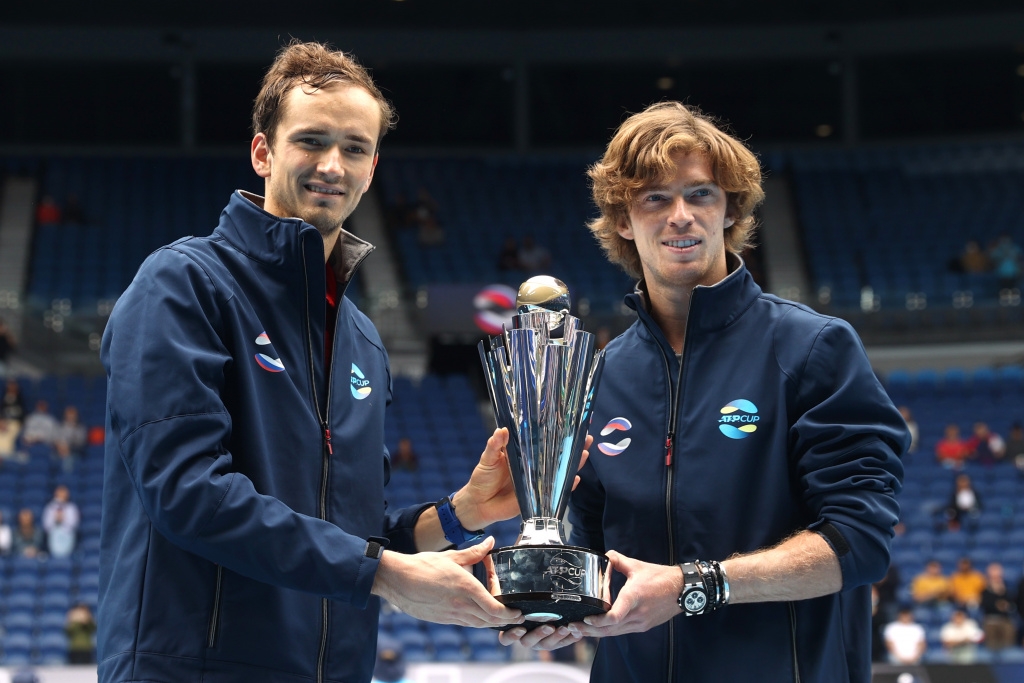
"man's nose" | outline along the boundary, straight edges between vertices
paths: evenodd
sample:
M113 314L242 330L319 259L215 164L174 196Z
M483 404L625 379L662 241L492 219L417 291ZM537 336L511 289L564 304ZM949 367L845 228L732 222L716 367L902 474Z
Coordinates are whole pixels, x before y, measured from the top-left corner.
M342 163L342 151L336 147L329 147L321 157L317 166L318 172L329 179L332 177L340 177L344 175L344 167Z
M669 221L674 224L679 225L685 225L690 223L693 219L691 208L686 201L684 197L678 196L673 198L671 205L671 210L669 216Z

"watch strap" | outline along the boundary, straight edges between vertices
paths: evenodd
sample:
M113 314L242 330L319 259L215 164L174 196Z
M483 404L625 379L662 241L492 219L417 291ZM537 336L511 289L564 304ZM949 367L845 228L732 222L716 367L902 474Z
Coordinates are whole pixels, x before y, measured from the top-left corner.
M456 514L452 498L456 494L452 494L443 498L435 504L439 520L446 539L454 545L459 546L465 543L481 539L484 535L484 530L470 531L463 527Z

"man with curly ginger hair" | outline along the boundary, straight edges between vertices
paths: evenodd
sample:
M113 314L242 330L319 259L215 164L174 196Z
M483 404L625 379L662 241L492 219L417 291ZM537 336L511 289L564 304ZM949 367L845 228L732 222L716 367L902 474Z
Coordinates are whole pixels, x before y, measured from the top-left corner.
M754 210L763 198L759 161L740 141L722 131L711 118L678 102L663 102L625 120L589 174L600 216L588 225L611 260L640 280L626 301L639 319L606 347L606 364L593 410L594 447L570 502L571 543L607 553L615 570L611 611L560 628L512 629L501 639L540 649L558 648L586 636L601 638L590 678L593 682L707 681L870 681L871 584L886 574L903 473L900 457L910 441L905 424L873 374L859 339L847 323L760 291L739 256L754 229Z
M351 56L312 42L286 45L267 73L254 108L250 163L265 183L264 196L235 191L211 236L184 238L152 253L115 307L103 336L102 357L109 381L100 560L98 672L99 681L193 681L368 682L372 676L381 596L413 616L436 622L485 627L521 622L520 611L503 606L466 570L489 552L493 538L463 550L445 550L482 536L477 530L519 512L504 452L507 432L496 430L467 484L442 500L395 510L384 501L391 461L384 445L385 409L392 399L388 358L375 328L344 293L373 246L342 228L372 181L381 139L394 122L394 113L368 74Z

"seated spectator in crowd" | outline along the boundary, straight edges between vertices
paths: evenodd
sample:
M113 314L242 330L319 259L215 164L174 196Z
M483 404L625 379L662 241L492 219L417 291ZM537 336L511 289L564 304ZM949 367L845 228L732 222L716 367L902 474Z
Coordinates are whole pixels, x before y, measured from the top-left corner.
M959 263L961 272L971 274L990 272L991 266L988 254L982 248L978 241L972 239L966 243L960 255Z
M43 509L42 523L44 530L49 534L57 521L58 514L62 516L64 525L68 526L76 534L80 521L80 512L78 506L70 498L69 489L64 485L58 485L54 491L53 498Z
M905 406L899 406L898 410L905 421L911 436L911 442L906 453L911 453L916 452L919 443L919 429L918 424L914 418L909 407Z
M1014 422L1011 426L1006 443L1006 459L1014 463L1019 471L1024 475L1024 426L1019 422Z
M87 429L79 420L79 413L76 407L72 405L67 405L64 410L62 422L58 426L54 446L54 454L62 463L66 472L72 471L74 464L84 451L87 441Z
M7 524L4 518L2 509L0 512L0 556L6 556L10 554L12 550L13 538L12 530L9 524Z
M872 662L888 662L888 650L884 636L884 629L887 624L894 620L885 617L881 607L877 586L873 584L872 589L872 616L871 620L872 652Z
M65 631L68 638L68 664L74 665L95 663L95 634L97 627L90 608L82 602L73 606L69 611L66 618Z
M62 211L52 196L48 195L44 195L40 201L36 209L36 223L40 225L47 224L56 224L62 222Z
M86 216L79 199L76 194L69 194L65 202L63 213L64 222L73 225L84 225L87 221Z
M46 546L49 556L56 558L63 558L70 557L74 550L76 543L76 528L67 522L64 509L58 509L54 514L49 526L46 530Z
M889 654L889 661L894 664L905 665L919 664L926 650L926 636L924 628L914 621L912 610L904 605L899 611L897 619L886 626L883 633Z
M417 199L411 211L412 220L417 229L417 241L422 246L436 246L444 243L446 236L438 217L438 207L436 202L425 188L419 188L417 195Z
M1016 643L1014 617L1015 609L1014 598L1005 583L1003 568L1000 563L990 563L986 569L987 584L981 595L980 607L983 618L982 626L985 636L985 644L988 649L995 651L1012 646Z
M414 471L418 468L418 457L413 448L412 441L409 437L402 437L399 441L395 452L392 456L392 468L397 470Z
M10 359L17 346L16 340L13 332L7 325L4 319L0 317L0 377L7 376Z
M5 384L5 389L2 401L2 413L8 420L12 420L23 424L26 416L26 408L20 385L14 378L8 378Z
M992 270L997 275L999 289L1017 289L1021 274L1022 266L1022 259L1020 246L1016 245L1009 234L1003 233L996 241L989 250L989 255L992 265Z
M958 561L957 568L950 576L950 592L953 603L961 608L976 608L980 603L981 595L986 585L986 579L985 575L973 567L971 560L967 557L961 557Z
M14 529L12 545L12 555L33 558L40 555L44 549L44 538L43 531L36 525L34 514L31 509L23 508L18 513L17 527Z
M889 567L885 575L881 580L874 584L881 613L884 618L886 623L895 619L899 604L897 595L900 585L900 575L898 567L895 563L890 563Z
M922 605L934 605L948 602L950 595L950 586L949 579L942 572L942 565L936 560L930 560L926 565L924 571L916 576L911 583L911 594L914 601Z
M955 531L966 525L974 525L981 511L981 502L977 492L974 487L969 475L963 473L956 476L955 488L946 511L949 529Z
M36 402L35 410L26 417L23 426L22 441L27 446L38 444L53 445L57 437L59 425L55 417L49 413L49 403L45 400L41 399Z
M497 267L499 271L521 270L522 267L519 261L519 252L517 243L514 237L509 236L505 239L498 254Z
M967 664L974 663L977 658L977 645L984 639L984 633L975 620L968 617L965 611L961 609L955 609L948 622L941 627L940 636L941 642L948 653L952 662L959 664Z
M986 422L975 422L973 429L973 435L968 441L974 458L983 465L991 465L1003 461L1006 454L1006 443L1001 436L991 431Z
M403 654L401 641L387 634L382 634L378 637L377 654L373 675L373 683L406 683L410 680L406 676L406 665Z
M21 430L21 426L19 422L14 420L9 420L0 413L0 467L2 467L4 461L17 458L17 451L16 447L19 434Z
M939 463L945 467L953 469L962 469L964 462L972 453L969 440L961 438L959 427L955 424L948 424L945 429L944 437L936 444L935 453Z
M551 256L549 250L545 247L537 243L532 235L526 235L522 239L518 252L518 259L522 269L534 273L547 269L551 263Z

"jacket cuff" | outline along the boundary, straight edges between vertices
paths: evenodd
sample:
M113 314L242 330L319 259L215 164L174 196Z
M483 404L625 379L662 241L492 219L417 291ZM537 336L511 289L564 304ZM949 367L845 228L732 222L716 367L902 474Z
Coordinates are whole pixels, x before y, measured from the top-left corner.
M880 581L888 570L890 559L890 538L881 538L879 534L870 534L842 522L823 518L807 528L822 536L835 553L840 565L842 576L842 591Z
M389 539L381 537L370 537L367 541L357 571L355 584L353 588L350 601L352 605L360 609L365 609L369 601L377 570L385 548L389 546Z

